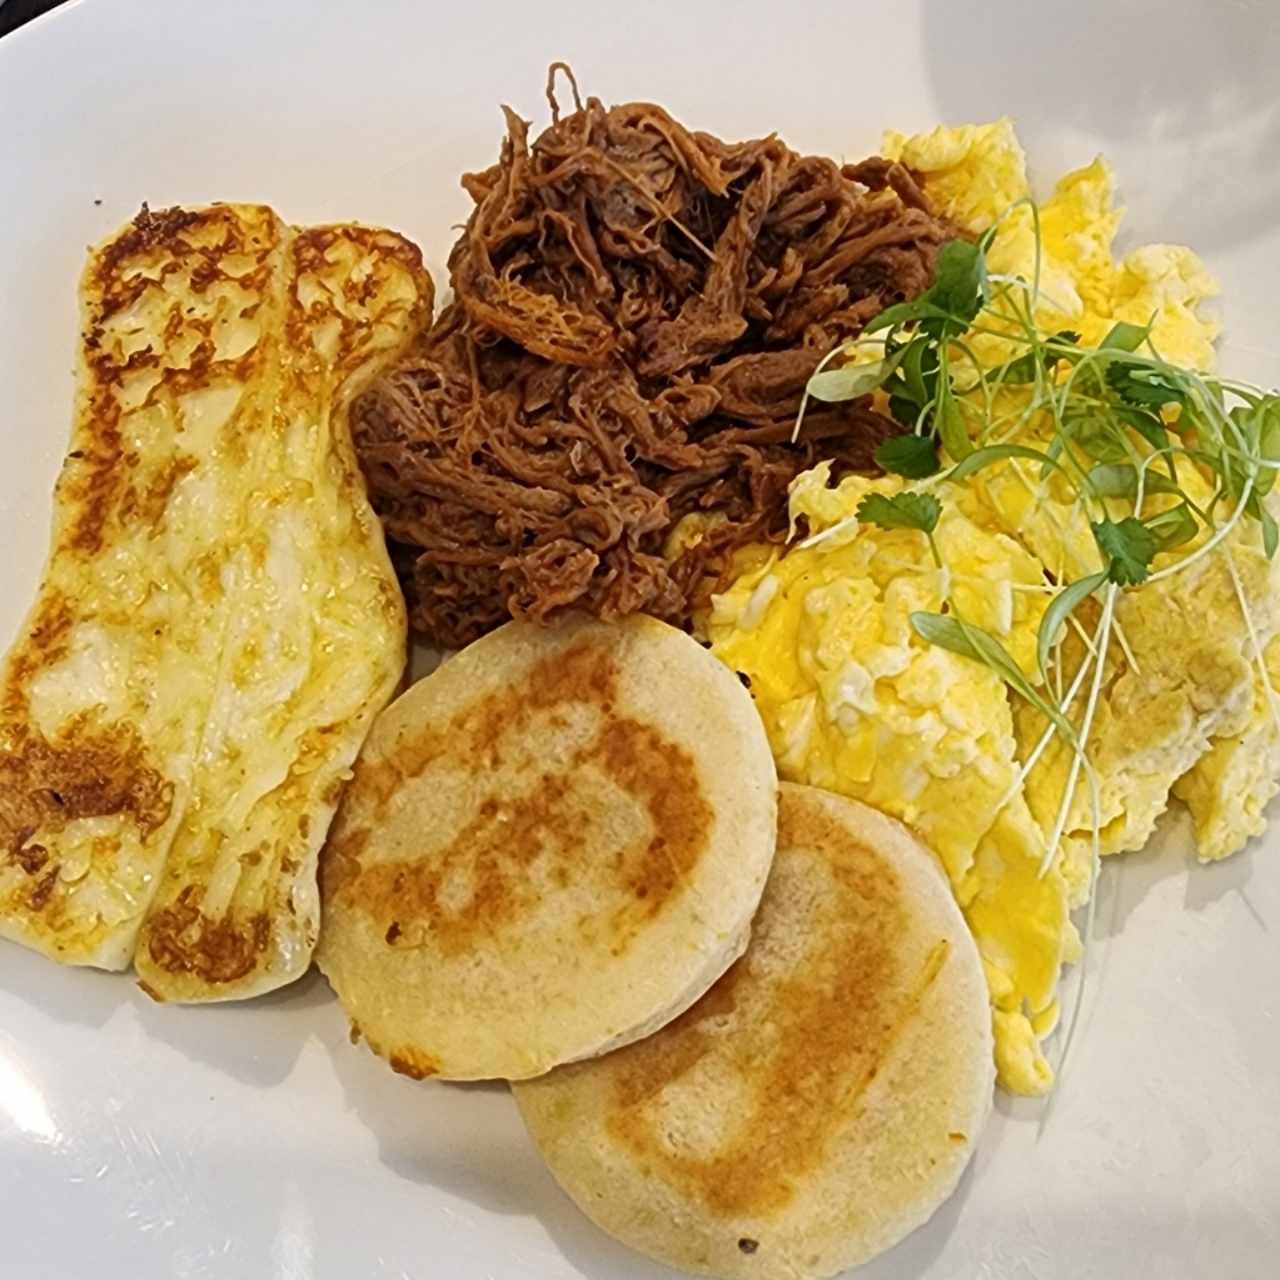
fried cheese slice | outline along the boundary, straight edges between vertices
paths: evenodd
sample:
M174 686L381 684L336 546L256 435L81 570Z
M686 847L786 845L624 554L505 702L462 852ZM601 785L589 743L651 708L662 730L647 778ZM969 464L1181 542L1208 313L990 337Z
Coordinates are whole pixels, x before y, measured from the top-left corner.
M429 318L432 289L415 247L393 233L358 227L289 228L264 206L217 205L143 214L92 253L82 284L83 340L81 383L72 443L56 492L53 546L36 604L0 673L0 933L65 962L124 969L133 958L146 988L161 999L205 1000L251 995L287 983L306 970L319 926L314 865L345 776L373 717L395 690L405 659L404 606L347 435L349 401Z

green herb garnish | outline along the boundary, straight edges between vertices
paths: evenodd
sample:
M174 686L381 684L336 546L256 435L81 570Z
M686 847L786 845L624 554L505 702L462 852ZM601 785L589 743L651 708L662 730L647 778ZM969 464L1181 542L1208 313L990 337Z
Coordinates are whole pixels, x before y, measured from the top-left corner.
M917 530L926 536L932 557L940 570L944 565L933 535L941 513L941 505L938 499L929 494L905 491L891 496L875 493L865 496L856 511L859 523L875 525L886 530L907 529Z
M942 507L938 499L928 494L905 491L891 496L877 493L867 495L856 510L859 523L872 524L887 530L914 529L931 535L937 525Z
M1109 561L1107 577L1119 586L1136 585L1145 581L1150 572L1150 563L1157 550L1157 538L1140 519L1130 516L1116 522L1106 519L1092 524L1091 528L1099 548Z
M1042 679L1048 681L1050 653L1063 626L1079 605L1108 581L1109 574L1105 571L1072 582L1056 595L1042 617L1037 639L1037 660Z
M1064 834L1077 781L1083 773L1095 801L1094 848L1098 851L1097 784L1086 750L1113 633L1118 595L1182 571L1219 547L1242 521L1256 527L1268 558L1280 550L1280 527L1266 506L1280 472L1280 397L1164 361L1152 342L1152 324L1115 323L1096 347L1083 347L1078 332L1044 332L1036 322L1040 250L1038 210L1030 203L1037 239L1036 281L990 275L985 260L995 227L975 243L957 240L941 248L934 285L916 300L887 308L866 327L882 353L876 361L828 369L811 380L809 394L829 401L879 391L908 433L885 442L874 455L881 468L920 486L895 495L871 494L859 505L856 520L888 529L914 529L926 535L935 564L944 567L934 536L942 506L929 490L943 480L959 486L997 463L1019 470L1029 484L1053 482L1089 522L1103 568L1068 582L1045 581L1051 596L1037 634L1037 681L1024 674L996 637L958 616L949 600L940 614L913 613L911 625L924 640L986 666L1045 717L1048 726L1023 767L1027 771L1056 733L1074 752L1056 821L1047 837L1042 873L1052 864ZM1074 674L1064 679L1061 635L1085 601L1096 595L1103 600L1097 627ZM972 342L979 336L1006 342L1008 357L994 366L977 355ZM1088 692L1077 723L1070 717L1071 702L1082 688ZM1005 387L1019 389L1017 398L996 398ZM857 342L827 358L849 357ZM1151 498L1161 498L1161 511L1147 510ZM1153 568L1157 555L1170 556L1170 563Z
M910 614L910 624L917 634L929 643L977 662L989 668L1005 683L1044 715L1070 740L1076 739L1075 731L1064 715L1037 691L998 639L985 630L954 615L917 611Z
M873 456L877 464L887 473L899 475L908 479L922 479L936 474L940 469L936 442L931 438L912 435L903 435L889 438L876 449Z

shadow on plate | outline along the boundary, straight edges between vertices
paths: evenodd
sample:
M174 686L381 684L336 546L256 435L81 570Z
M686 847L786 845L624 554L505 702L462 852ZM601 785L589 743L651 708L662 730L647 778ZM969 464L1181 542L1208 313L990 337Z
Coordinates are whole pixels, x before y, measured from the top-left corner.
M140 990L131 974L60 965L15 944L0 942L4 954L0 970L0 995L22 1003L57 1023L99 1029L124 1010L130 1010L149 1040L169 1047L188 1059L222 1071L240 1081L261 1088L273 1087L288 1078L302 1049L318 1025L317 1010L336 1002L323 978L314 969L294 984L251 1001L197 1006L156 1003Z
M449 1083L429 1080L417 1082L395 1074L363 1045L350 1045L344 1032L324 1038L337 1077L345 1093L348 1107L376 1139L380 1162L405 1180L445 1192L489 1213L534 1218L543 1225L555 1249L585 1277L625 1275L636 1280L663 1280L676 1274L641 1259L595 1228L556 1185L527 1135L506 1082Z
M1078 0L1073 4L1028 6L1023 0L990 0L978 7L941 0L926 0L923 38L925 62L942 119L952 124L1010 116L1036 134L1084 132L1126 153L1120 180L1141 185L1144 226L1160 228L1159 238L1185 240L1210 253L1272 229L1280 185L1280 79L1273 73L1280 56L1280 28L1273 2L1208 4L1200 0Z
M428 1080L419 1082L396 1074L362 1043L350 1044L345 1019L336 1007L321 1039L346 1098L347 1107L376 1139L380 1161L407 1181L439 1187L494 1213L517 1214L530 1211L523 1185L533 1156L504 1081L451 1084Z
M1187 882L1184 904L1188 909L1200 911L1216 903L1229 894L1237 894L1248 913L1264 932L1269 932L1267 923L1245 890L1254 870L1255 851L1258 841L1254 839L1243 851L1225 860L1205 866L1193 866Z
M462 1084L411 1080L395 1075L364 1046L350 1046L344 1036L325 1036L335 1073L345 1092L348 1106L375 1137L381 1162L406 1180L445 1191L491 1213L537 1218L558 1251L583 1277L626 1276L631 1280L666 1280L679 1274L623 1247L589 1221L556 1184L526 1133L505 1082ZM973 1181L972 1163L953 1197L926 1224L883 1257L857 1273L861 1280L890 1280L922 1273L942 1252L957 1223ZM979 1162L991 1156L986 1146L979 1152Z
M1110 938L1123 934L1130 918L1149 894L1167 880L1187 875L1194 862L1189 823L1165 820L1161 823L1149 844L1140 850L1103 858L1094 929L1095 938Z
M405 1180L455 1196L488 1213L536 1218L543 1225L557 1250L586 1277L625 1275L639 1280L665 1280L676 1273L646 1262L591 1225L552 1179L525 1130L505 1081L463 1083L415 1081L397 1075L362 1044L351 1045L344 1034L325 1038L335 1072L351 1110L376 1139L380 1162Z
M1122 933L1131 915L1157 886L1173 878L1185 877L1184 908L1195 911L1207 909L1229 894L1238 893L1246 909L1263 931L1268 925L1252 903L1246 889L1253 873L1256 840L1224 861L1203 865L1194 860L1192 831L1188 817L1180 807L1175 807L1160 823L1150 843L1143 850L1104 858L1095 932L1098 937L1109 938Z
M42 1015L58 1023L96 1028L104 1026L116 1012L135 998L145 999L129 975L60 965L15 943L0 940L0 990L5 996L39 1011Z
M167 1045L189 1059L223 1072L246 1084L259 1088L272 1088L288 1078L306 1042L320 1026L319 1011L336 1002L324 978L313 968L295 983L250 1001L194 1006L155 1003L134 985L133 999L139 1022L150 1039Z

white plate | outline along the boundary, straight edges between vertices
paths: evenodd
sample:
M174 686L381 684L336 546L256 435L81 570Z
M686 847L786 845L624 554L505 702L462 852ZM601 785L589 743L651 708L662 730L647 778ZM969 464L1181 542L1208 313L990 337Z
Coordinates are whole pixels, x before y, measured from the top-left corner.
M1221 277L1232 371L1274 381L1280 185L1280 29L1273 1L1091 0L1030 6L1017 0L788 4L465 3L286 0L86 0L0 41L0 515L6 536L0 571L0 641L17 626L44 557L50 491L68 432L76 335L75 286L84 248L130 215L141 201L267 200L293 221L354 218L393 226L420 240L437 275L466 204L457 175L496 156L502 100L542 122L545 65L567 56L586 90L613 101L652 97L689 122L731 138L776 130L797 147L856 158L874 148L880 129L1014 115L1041 177L1105 151L1117 167L1131 213L1125 236L1192 242ZM245 1007L156 1007L125 977L62 969L0 943L0 1274L22 1280L108 1278L554 1280L581 1276L641 1280L667 1275L600 1236L558 1192L528 1144L504 1089L409 1083L346 1040L344 1021L320 978ZM1214 868L1191 867L1176 823L1158 848L1107 866L1084 1034L1045 1132L1037 1138L1037 1106L1003 1102L957 1195L925 1229L863 1273L867 1280L1080 1280L1148 1274L1167 1280L1274 1276L1280 1229L1280 836Z

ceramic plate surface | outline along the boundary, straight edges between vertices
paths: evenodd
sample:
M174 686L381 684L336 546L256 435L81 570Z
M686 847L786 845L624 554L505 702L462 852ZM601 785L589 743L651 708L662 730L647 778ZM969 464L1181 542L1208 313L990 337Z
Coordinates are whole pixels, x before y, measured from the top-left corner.
M733 139L776 130L798 149L856 158L874 149L881 130L1014 116L1037 175L1047 180L1103 150L1115 165L1129 212L1123 238L1192 243L1222 280L1226 368L1259 381L1280 382L1276 310L1280 289L1280 32L1273 0L1096 0L1034 5L1008 0L620 5L279 0L81 0L0 41L0 629L7 644L34 590L46 545L50 493L70 425L78 276L85 249L147 202L268 201L292 222L355 219L396 227L421 243L438 281L453 231L469 208L457 178L497 155L503 101L542 123L547 62L570 59L585 90L613 102L649 97L691 124ZM617 1247L583 1220L542 1169L504 1088L413 1084L347 1041L345 1021L320 977L249 1005L190 1009L154 1006L128 977L65 969L0 942L0 1275L18 1280L420 1280L652 1280L670 1274ZM1040 1106L1003 1100L958 1194L925 1228L859 1275L867 1280L1099 1280L1144 1274L1167 1280L1274 1276L1280 1239L1280 830L1221 866L1194 866L1185 828L1172 819L1149 851L1109 862L1103 879L1086 1017L1066 1080L1042 1131Z

